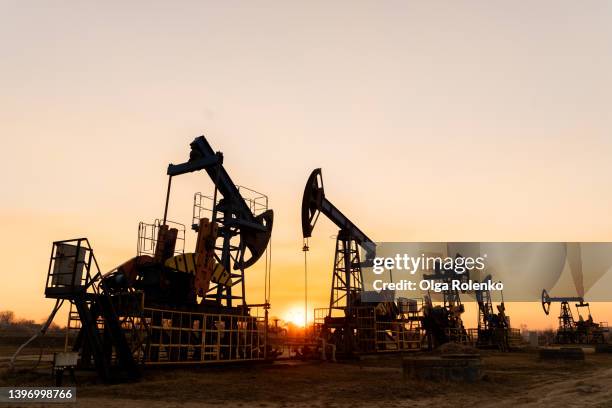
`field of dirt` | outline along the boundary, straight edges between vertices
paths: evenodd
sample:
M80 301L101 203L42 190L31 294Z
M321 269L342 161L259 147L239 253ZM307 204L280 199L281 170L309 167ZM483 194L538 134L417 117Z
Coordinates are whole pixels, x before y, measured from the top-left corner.
M477 383L441 383L403 379L400 355L368 357L351 363L307 362L288 361L246 366L155 368L146 368L143 380L135 383L112 385L96 384L94 376L77 373L77 403L66 405L81 407L139 407L154 408L210 406L243 407L467 407L533 407L552 406L575 407L612 407L612 354L587 353L585 362L540 362L536 353L523 351L511 353L482 352L485 377ZM18 373L7 373L6 346L0 349L0 386L53 385L48 362L42 361L36 370L29 370L39 356L30 349L20 363Z

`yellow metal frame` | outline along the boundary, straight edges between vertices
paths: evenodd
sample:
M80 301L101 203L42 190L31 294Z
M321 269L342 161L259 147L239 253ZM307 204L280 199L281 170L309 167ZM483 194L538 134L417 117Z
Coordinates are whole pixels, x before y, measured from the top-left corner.
M228 314L209 314L145 308L144 317L147 327L149 341L145 348L144 363L149 365L166 364L194 364L265 360L266 356L266 336L267 324L264 317Z
M260 307L250 307L251 315L201 313L144 307L139 317L129 316L121 316L123 329L136 361L146 365L185 364L209 364L254 361L262 361L267 359L267 318L265 312L260 314ZM81 327L78 313L70 309L66 333L65 350L70 348L69 340L76 338L71 333L77 332ZM101 319L97 322L99 331L105 328Z

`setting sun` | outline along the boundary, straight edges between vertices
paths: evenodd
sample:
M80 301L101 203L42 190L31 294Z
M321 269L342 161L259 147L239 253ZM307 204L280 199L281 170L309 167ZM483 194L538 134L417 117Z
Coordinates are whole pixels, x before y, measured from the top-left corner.
M293 307L287 311L283 317L284 321L288 322L300 327L305 327L304 310L305 309L297 307Z

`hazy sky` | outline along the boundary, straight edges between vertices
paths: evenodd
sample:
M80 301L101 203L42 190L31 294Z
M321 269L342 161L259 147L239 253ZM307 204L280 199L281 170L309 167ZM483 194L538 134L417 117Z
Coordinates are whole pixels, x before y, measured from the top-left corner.
M226 167L236 182L266 193L274 211L272 312L284 316L292 308L302 309L303 265L299 209L304 183L312 168L322 167L327 195L375 241L478 241L612 241L612 161L612 3L606 1L334 2L36 2L0 0L0 133L2 150L0 204L2 272L0 307L41 320L52 306L42 293L52 240L88 236L105 271L134 255L138 222L162 216L167 163L185 161L191 139L205 133L214 149L224 151ZM310 292L314 307L328 303L335 229L329 222L319 220L309 255ZM203 173L177 179L170 218L189 224L193 191L212 192L212 184ZM261 302L263 280L261 267L248 274L249 302ZM556 324L537 309L523 318L533 326Z

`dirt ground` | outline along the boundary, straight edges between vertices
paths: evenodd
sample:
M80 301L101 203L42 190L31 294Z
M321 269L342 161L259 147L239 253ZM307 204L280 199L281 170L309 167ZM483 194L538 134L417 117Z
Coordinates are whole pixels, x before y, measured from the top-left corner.
M470 407L531 407L552 406L575 407L612 407L612 354L600 354L588 353L584 362L540 362L536 352L523 352L505 353L483 352L484 378L477 383L439 383L403 379L400 355L371 356L352 363L306 362L285 361L268 364L244 366L159 368L147 368L143 379L136 383L113 385L96 384L92 376L85 373L77 374L77 402L66 406L88 407L144 407L148 408L189 407L371 407ZM0 356L0 386L53 385L49 363L43 361L36 370L25 370L37 360L38 355L32 354L20 362L18 373L8 373L6 356L4 352ZM26 404L31 408L37 404ZM60 404L49 404L56 407Z

